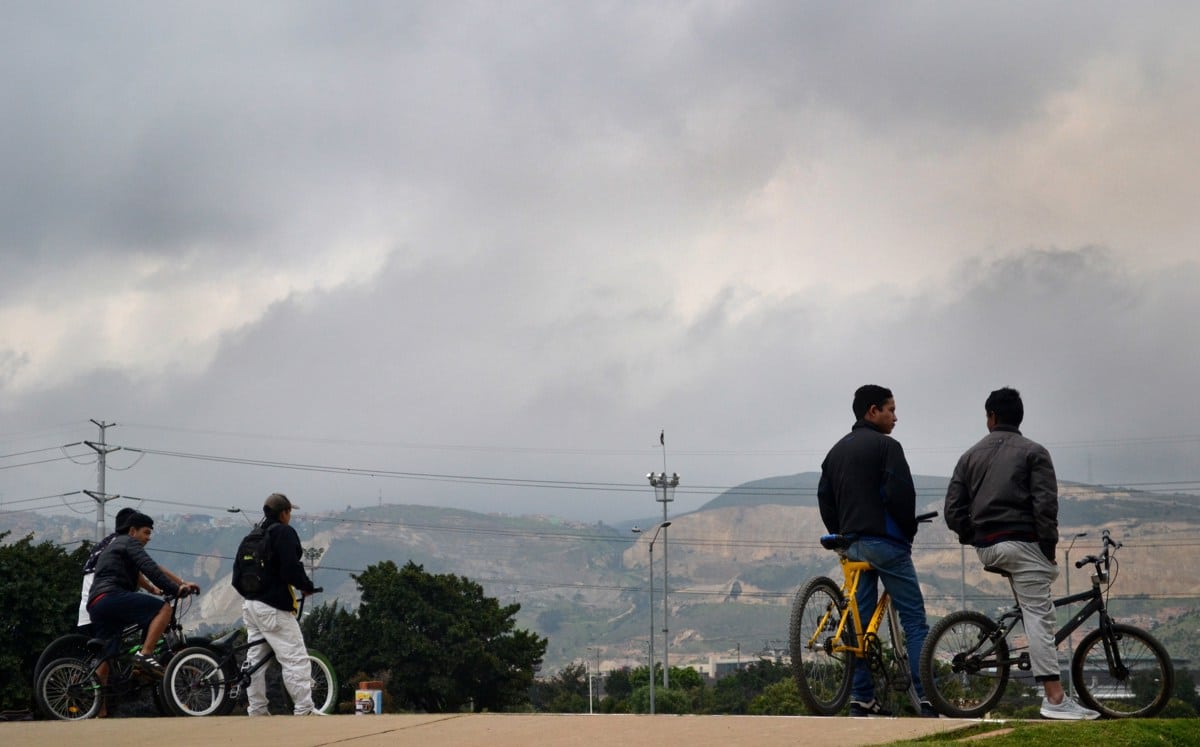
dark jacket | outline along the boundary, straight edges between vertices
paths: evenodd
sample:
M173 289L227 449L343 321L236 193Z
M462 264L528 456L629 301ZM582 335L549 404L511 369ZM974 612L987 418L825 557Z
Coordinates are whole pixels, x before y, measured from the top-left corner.
M1048 558L1053 559L1058 535L1057 517L1058 507L1056 474L1049 453L1043 446L1025 437L1015 427L1000 425L962 455L955 468L945 497L944 516L949 528L956 533L963 544L986 546L1007 538L1038 542Z
M850 433L839 441L830 451L823 462L818 491L818 502L822 519L827 530L832 533L850 533L887 538L910 546L918 528L915 514L916 494L912 476L900 443L877 429L872 423L860 420L854 424Z
M159 588L170 594L178 594L179 587L161 571L159 567L147 553L139 541L128 535L117 535L100 555L95 565L94 578L89 595L89 605L102 594L114 591L136 592L139 573L145 576Z
M267 517L266 523L270 549L267 564L267 587L256 599L278 609L292 612L297 608L297 598L293 591L293 587L297 590L311 592L315 590L315 586L309 578L301 561L303 553L297 532L290 526L279 522L277 518Z

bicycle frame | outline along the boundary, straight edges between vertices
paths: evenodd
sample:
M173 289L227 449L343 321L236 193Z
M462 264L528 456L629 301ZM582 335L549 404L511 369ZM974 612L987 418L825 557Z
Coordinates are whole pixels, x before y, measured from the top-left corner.
M247 652L252 648L263 645L268 645L268 653L264 656L252 667L247 667L248 657L243 660L238 670L238 676L232 681L222 682L230 687L230 697L234 699L240 697L242 688L248 687L254 674L267 665L276 658L275 650L270 647L266 637L234 646L226 643L237 631L226 636L221 642L214 642L214 648L224 651L219 660L220 666L213 671L220 673L225 663L232 661L237 662L237 654ZM298 621L302 617L306 598L301 596L296 615ZM323 588L318 587L313 593L322 593Z
M1089 562L1097 563L1098 572L1091 575L1092 587L1088 590L1052 600L1054 607L1058 608L1081 602L1088 603L1056 631L1054 641L1056 648L1094 615L1100 615L1098 627L1107 632L1113 623L1108 613L1100 585L1108 579L1108 570L1100 570L1099 565L1108 561L1104 558L1080 560L1077 568ZM1014 606L995 619L997 627L987 638L981 640L975 648L962 653L963 665L970 671L999 666L1014 666L1026 672L1031 668L1028 652L1023 651L1017 656L1004 659L992 658L996 649L996 642L1007 637L1023 617L1014 591ZM1116 648L1105 646L1110 668L1114 674L1123 674L1127 671L1119 659L1120 653ZM1005 576L1012 583L1009 574L986 568L984 569ZM992 646L984 648L985 643L990 641Z
M890 595L884 589L877 602L876 607L866 627L862 625L861 613L858 606L856 593L861 574L873 568L868 562L849 560L841 551L840 563L844 578L842 589L850 616L842 615L832 640L842 641L848 619L854 624L856 645L833 644L830 653L851 653L860 658L865 658L867 654L869 637L878 634L883 618L890 608ZM809 644L815 644L819 635L829 627L829 616L834 612L828 609Z

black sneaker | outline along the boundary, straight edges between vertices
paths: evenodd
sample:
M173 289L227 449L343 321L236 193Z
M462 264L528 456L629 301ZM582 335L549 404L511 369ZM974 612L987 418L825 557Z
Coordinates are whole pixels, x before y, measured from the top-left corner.
M920 716L926 718L940 718L940 714L938 712L929 701L921 701L920 706Z
M875 698L866 703L852 700L850 703L849 714L852 717L890 717L894 715L891 711L884 708Z
M138 651L133 658L133 664L134 668L144 673L160 678L164 675L164 666L156 660L153 655L147 656Z

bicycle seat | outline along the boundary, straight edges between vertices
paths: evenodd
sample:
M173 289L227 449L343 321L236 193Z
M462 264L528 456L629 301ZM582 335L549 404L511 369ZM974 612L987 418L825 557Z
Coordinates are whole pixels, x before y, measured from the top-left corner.
M853 534L827 534L820 537L821 546L828 550L844 550L849 548L857 539L857 535Z
M120 636L112 637L95 637L88 640L86 644L86 648L91 655L103 658L107 658L115 656L120 649Z
M997 574L1002 576L1011 580L1011 573L1004 569L994 566L989 565L985 565L984 570L988 572Z

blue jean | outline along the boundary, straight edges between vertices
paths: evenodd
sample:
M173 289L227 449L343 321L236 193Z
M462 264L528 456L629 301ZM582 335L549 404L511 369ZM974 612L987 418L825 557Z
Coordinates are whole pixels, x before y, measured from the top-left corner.
M898 614L904 631L912 681L920 698L925 698L919 675L919 659L928 631L924 602L910 550L890 541L864 536L849 548L848 556L852 559L869 562L875 569L861 574L856 592L858 606L864 626L868 622L877 604L877 581L882 580L885 590L891 595L892 603ZM852 699L865 703L874 699L874 688L867 660L856 659L852 688Z

